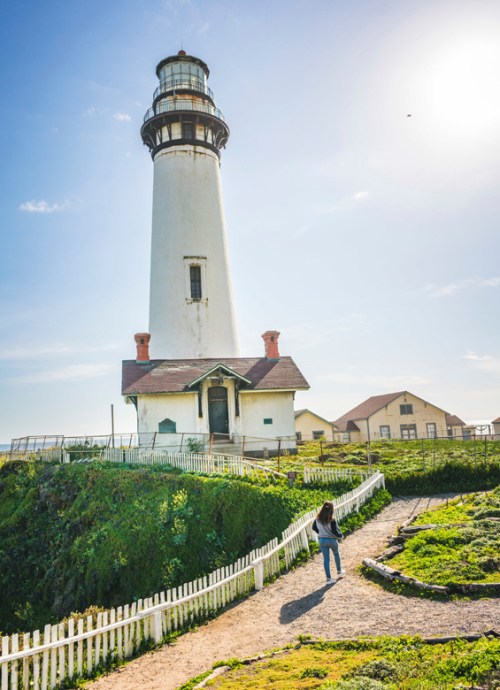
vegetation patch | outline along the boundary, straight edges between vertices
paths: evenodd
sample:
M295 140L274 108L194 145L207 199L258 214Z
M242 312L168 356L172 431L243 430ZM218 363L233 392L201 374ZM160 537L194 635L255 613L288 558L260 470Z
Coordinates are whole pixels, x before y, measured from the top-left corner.
M132 602L197 578L226 565L278 536L295 518L326 500L352 489L352 482L341 482L333 486L313 489L299 485L290 489L286 480L251 480L190 475L161 466L142 467L101 463L62 465L33 462L8 462L0 468L0 628L4 634L35 629L92 606L108 608Z
M279 458L281 471L300 470L304 464L331 467L348 467L360 469L372 468L384 472L387 489L394 495L410 495L433 494L444 492L468 492L492 489L500 483L500 441L483 440L425 439L404 441L391 439L366 443L340 443L321 441L306 442L298 446L298 455ZM268 461L271 467L277 468L277 459Z
M488 585L500 584L499 529L498 514L500 510L500 487L491 492L454 500L439 508L420 514L411 527L429 525L429 529L424 529L407 538L404 543L404 550L394 556L390 561L391 568L421 582L446 587L453 593L469 593L472 584L487 585L477 588L485 596L495 594L495 588ZM401 589L400 585L394 585L399 592L408 592L407 588Z
M500 686L500 642L497 638L485 636L471 643L459 638L443 644L430 644L418 637L406 637L396 638L386 637L336 642L313 642L275 658L240 667L208 682L207 687L223 690L240 690L272 687L276 690L306 689L313 690L463 690L478 687L492 690Z
M391 566L423 581L448 586L453 590L461 583L500 583L500 556L499 523L488 518L500 510L500 487L489 494L468 498L463 501L455 501L447 507L425 513L418 517L418 524L440 524L439 528L426 530L417 534L405 542L405 549L391 560ZM456 525L457 519L464 523Z

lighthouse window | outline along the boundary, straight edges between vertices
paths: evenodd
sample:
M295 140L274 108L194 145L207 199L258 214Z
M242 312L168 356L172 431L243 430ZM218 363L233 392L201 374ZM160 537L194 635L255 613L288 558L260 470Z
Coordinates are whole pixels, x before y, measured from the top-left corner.
M202 299L201 273L201 266L190 266L190 274L191 296L192 299Z
M183 123L182 127L183 129L183 138L186 139L192 139L193 137L193 128L192 123Z

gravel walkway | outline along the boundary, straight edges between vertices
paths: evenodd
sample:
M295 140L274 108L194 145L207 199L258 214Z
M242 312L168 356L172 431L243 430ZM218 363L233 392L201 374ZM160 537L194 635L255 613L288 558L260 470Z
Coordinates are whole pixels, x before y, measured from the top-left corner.
M413 514L433 507L444 501L443 497L396 499L371 522L345 539L340 548L343 566L347 573L346 578L329 587L325 587L321 555L316 556L311 562L283 576L272 585L234 605L216 619L181 637L174 643L136 659L118 670L86 686L91 690L176 690L181 684L207 670L218 660L250 656L293 642L300 633L328 639L350 638L362 635L383 635L420 634L424 636L479 633L500 626L500 604L499 600L455 601L442 602L425 599L410 599L389 593L358 575L356 570L364 557L375 557L385 548L387 537L395 533L397 526Z

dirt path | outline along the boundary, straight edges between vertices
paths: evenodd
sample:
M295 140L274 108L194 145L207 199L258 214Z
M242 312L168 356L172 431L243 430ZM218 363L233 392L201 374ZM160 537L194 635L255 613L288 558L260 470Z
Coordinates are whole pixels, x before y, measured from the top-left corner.
M371 522L345 539L340 548L343 566L347 573L346 578L329 587L325 587L321 555L316 556L311 562L285 575L273 584L232 607L217 618L193 632L185 634L172 644L134 660L118 670L86 686L90 690L174 690L191 678L211 668L214 662L222 659L250 656L295 641L299 633L330 639L372 634L382 635L419 634L426 636L445 634L478 633L500 625L500 602L493 600L446 602L405 598L387 592L357 575L356 570L364 557L374 557L384 549L388 535L395 533L396 527L413 514L438 505L444 498L428 498L397 499Z

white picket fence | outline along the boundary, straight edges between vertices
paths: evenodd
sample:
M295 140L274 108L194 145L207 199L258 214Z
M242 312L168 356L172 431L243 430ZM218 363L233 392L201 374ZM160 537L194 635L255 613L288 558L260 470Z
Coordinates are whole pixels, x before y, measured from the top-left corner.
M346 480L361 479L362 482L373 474L373 471L362 470L355 468L323 467L316 467L304 466L303 471L303 479L304 483L332 483L341 480Z
M283 531L281 541L275 539L227 567L214 571L209 575L138 602L98 614L95 624L91 616L77 621L73 620L45 626L43 634L36 630L33 634L15 635L1 638L0 671L0 690L52 690L68 680L92 676L98 667L105 668L114 662L134 656L145 645L159 645L170 633L183 630L214 615L231 602L255 589L262 589L266 580L281 573L283 557L287 570L301 550L309 550L309 537L315 537L310 528L316 513L313 509ZM374 473L355 489L334 500L336 516L340 520L353 510L357 510L380 488L385 487L382 473Z
M138 448L130 449L111 449L103 450L102 459L108 461L151 465L156 464L169 465L188 472L194 472L208 474L230 474L239 476L264 474L285 477L285 475L269 468L237 456L215 453L193 453L171 452L159 449L151 450Z

